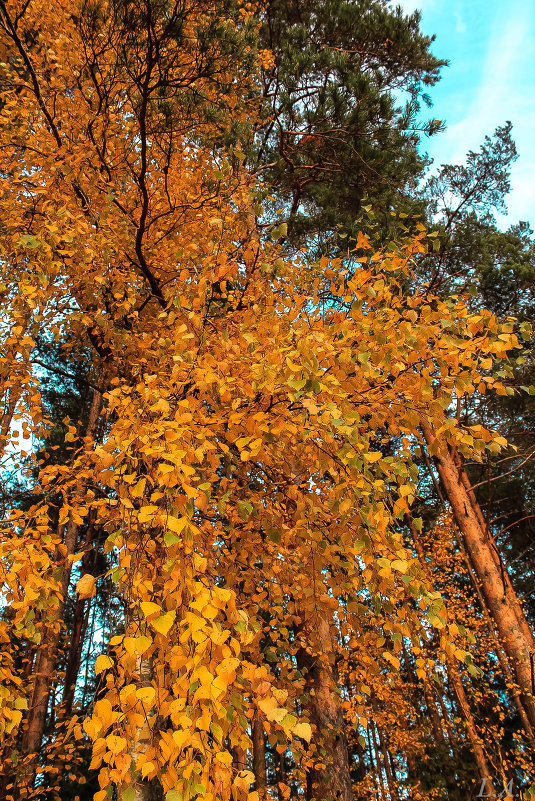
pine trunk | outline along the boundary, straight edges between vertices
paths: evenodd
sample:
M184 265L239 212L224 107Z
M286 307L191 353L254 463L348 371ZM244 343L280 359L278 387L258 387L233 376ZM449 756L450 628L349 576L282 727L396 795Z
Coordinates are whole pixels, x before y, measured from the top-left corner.
M45 629L35 664L35 678L23 740L23 750L25 754L34 756L29 773L29 783L33 783L37 757L42 745L51 683L55 674L57 650L71 573L71 556L75 553L78 533L78 526L71 516L65 528L63 571L60 590L61 597L56 609L55 618ZM102 395L94 390L85 437L93 438L100 412Z
M468 737L478 770L480 782L480 786L485 785L487 789L487 797L490 799L496 799L497 795L492 781L491 774L482 742L478 734L466 695L461 677L456 667L452 663L451 659L448 659L448 675L455 694Z
M487 607L495 623L501 642L513 668L514 674L522 695L522 704L526 712L531 727L535 727L535 703L533 681L533 658L535 654L535 640L531 631L505 568L500 561L488 532L482 524L483 516L471 490L467 477L447 448L439 443L432 430L427 424L422 424L422 430L429 449L434 458L441 481L463 537L464 544Z
M84 639L88 623L90 611L90 604L83 599L78 597L74 605L73 622L66 667L62 702L64 709L64 713L68 715L72 710ZM83 547L84 551L81 568L80 578L89 572L91 558L93 554L90 548L94 533L94 517L91 512Z
M266 756L265 747L265 739L264 728L262 720L258 713L255 713L252 724L253 764L253 770L255 778L255 788L261 800L266 798L267 788Z

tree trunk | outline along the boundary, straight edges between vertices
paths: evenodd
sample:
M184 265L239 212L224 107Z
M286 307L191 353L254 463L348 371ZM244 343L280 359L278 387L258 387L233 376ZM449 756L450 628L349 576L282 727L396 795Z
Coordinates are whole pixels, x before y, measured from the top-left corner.
M304 642L297 655L298 665L306 671L306 690L310 697L308 704L310 719L314 727L312 743L315 747L314 762L321 761L325 764L323 770L314 766L309 769L307 779L307 797L322 801L352 801L353 798L347 744L344 732L344 721L332 665L333 650L328 613L324 610L318 610L314 621L305 621L303 626Z
M461 677L456 667L452 664L451 657L447 661L449 679L454 690L460 712L463 719L478 770L480 781L480 786L485 785L488 799L496 799L497 797L493 784L490 771L481 739L480 740L465 692Z
M486 784L491 799L496 797L484 749L481 740L478 735L459 671L451 658L446 657L448 679L454 690L470 743L478 769L481 782ZM408 521L417 555L421 565L427 576L428 580L432 583L432 575L426 561L420 538L410 518ZM447 779L451 784L452 776Z
M449 718L448 712L444 700L444 693L436 691L434 696L437 698L443 721L448 735L448 739L454 759L459 760L459 755L453 730Z
M467 555L463 547L464 560L470 575L473 584L477 594L482 613L487 623L489 634L502 671L506 686L510 689L514 703L522 723L526 737L533 751L535 752L535 733L531 725L525 708L522 701L522 697L497 634L494 623L489 614L482 592Z
M439 442L430 426L424 423L422 430L429 449L435 460L440 478L462 534L465 546L488 609L494 621L505 651L511 663L522 697L522 704L526 711L531 727L535 727L535 704L533 680L533 658L535 654L535 641L506 570L501 563L486 529L482 527L483 516L479 507L473 500L473 491L467 490L468 479L447 448Z
M256 711L253 718L252 727L253 761L253 770L255 778L255 788L261 800L266 798L267 790L267 781L266 762L265 743L264 726L261 718Z
M41 748L44 731L51 683L55 670L57 650L64 610L71 574L71 561L69 557L75 553L78 531L78 527L71 515L65 530L63 571L60 590L61 596L55 615L55 620L45 628L39 650L35 667L35 678L23 740L23 750L26 755L35 755L29 773L29 783L33 783L37 761L37 756ZM94 390L85 437L93 438L95 433L100 412L102 395Z
M126 784L116 788L117 797L117 801L138 801L163 801L163 791L160 783L157 779L143 780L139 780ZM139 687L151 686L152 682L152 665L150 659L144 659L138 655L137 660L137 672L139 675ZM138 756L144 747L140 737L140 729L137 729L133 737L130 745L129 752L133 764L135 764ZM125 791L134 789L134 796L132 799L131 794L125 797ZM146 718L150 717L155 711L151 710L147 712Z
M377 732L382 755L387 784L389 793L389 797L395 801L399 799L397 786L390 762L390 756L387 741L384 732L381 727L377 725Z
M375 731L375 726L374 721L370 720L369 723L369 731L371 735L373 746L373 751L375 755L375 761L376 773L379 785L381 798L387 800L386 791L382 772L381 759Z
M64 709L64 713L68 715L72 710L84 639L88 623L90 611L90 603L86 603L85 599L79 598L75 602L74 608L73 623L65 674L62 702ZM84 552L81 567L80 578L89 572L91 557L95 555L90 549L94 531L94 516L91 511L83 548Z

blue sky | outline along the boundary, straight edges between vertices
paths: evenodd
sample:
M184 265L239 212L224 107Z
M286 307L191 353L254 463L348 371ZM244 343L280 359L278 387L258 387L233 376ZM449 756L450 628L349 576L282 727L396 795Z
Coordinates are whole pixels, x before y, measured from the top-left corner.
M451 62L442 72L442 79L430 92L434 105L429 116L445 120L447 127L445 132L424 141L423 146L437 163L460 163L468 149L477 150L485 134L491 134L497 126L511 119L519 157L512 170L512 190L507 199L509 216L499 218L500 227L505 227L520 220L528 220L535 228L535 0L395 0L407 13L419 8L422 12L421 30L428 34L437 34L432 49L434 54Z

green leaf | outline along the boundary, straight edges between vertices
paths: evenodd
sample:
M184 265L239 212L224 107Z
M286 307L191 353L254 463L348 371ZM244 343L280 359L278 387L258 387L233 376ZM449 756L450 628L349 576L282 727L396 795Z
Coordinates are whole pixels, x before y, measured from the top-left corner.
M179 538L175 533L168 531L166 531L164 535L164 541L166 546L169 547L179 542Z
M277 240L284 238L287 234L287 223L283 223L272 230L271 235L272 239Z
M249 502L245 501L238 501L237 507L238 513L241 518L245 520L252 514L253 510L253 506Z
M134 787L129 787L122 791L122 801L135 801L136 797L136 792Z
M33 248L37 248L39 246L39 242L33 235L25 234L20 237L19 243L25 247Z
M166 792L165 801L183 801L183 796L182 794L179 790L173 789Z

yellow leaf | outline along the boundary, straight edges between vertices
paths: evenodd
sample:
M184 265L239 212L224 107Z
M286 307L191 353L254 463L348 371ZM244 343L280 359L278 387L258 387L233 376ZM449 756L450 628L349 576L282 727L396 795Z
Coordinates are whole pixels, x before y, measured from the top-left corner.
M233 783L235 787L244 791L248 792L250 786L254 781L255 778L253 773L246 770L242 770L236 776Z
M305 722L298 722L295 726L293 731L294 735L303 739L310 743L312 735L312 730L310 724Z
M171 610L154 620L150 622L154 629L166 637L174 622L176 614L175 610Z
M278 704L282 705L286 700L288 696L288 690L276 688L275 687L272 689L272 693ZM235 662L239 662L236 658ZM230 660L224 660L227 661L232 661Z
M187 612L185 618L190 628L193 633L200 630L204 627L206 622L205 619L191 612Z
M135 498L139 498L143 496L146 484L146 479L142 477L130 491L130 496Z
M141 635L135 639L135 652L141 655L145 653L152 644L152 640L149 636Z
M288 713L286 709L281 707L277 707L267 712L267 717L268 721L280 723L283 719Z
M167 528L174 533L180 534L181 532L188 523L188 519L184 517L178 518L169 515L166 522Z
M222 764L228 767L232 766L232 755L227 751L218 752L215 756L215 759Z
M146 778L149 774L153 773L156 769L154 763L150 762L145 762L147 763L144 763L141 769L142 778Z
M98 675L104 671L108 669L113 666L113 660L107 655L102 654L98 656L95 662L95 673Z
M139 700L146 704L152 704L155 696L155 689L152 687L141 687L136 691L136 695Z
M101 727L97 727L94 720L90 718L85 718L82 724L84 730L91 740L95 740Z
M140 606L142 611L145 618L147 618L153 615L158 614L162 612L162 610L160 606L152 602L141 602Z
M106 744L109 750L114 754L118 754L127 749L127 741L125 738L111 734L106 737Z
M78 594L80 599L82 600L93 597L96 593L95 582L95 578L89 574L84 574L78 581L76 585L76 591Z
M148 505L140 508L138 515L138 519L139 523L144 523L148 522L153 519L158 510L158 507L154 505Z
M191 739L191 732L188 730L183 730L179 731L174 731L172 736L175 743L178 749L181 750L184 745Z
M217 608L211 604L207 604L207 605L203 607L202 612L203 617L208 620L213 620L217 616L218 612Z
M406 574L409 568L409 563L405 560L394 560L391 564L392 569L403 574Z
M221 675L217 675L210 686L210 694L212 698L216 699L223 693L227 691L228 685L228 674Z
M400 660L392 654L389 652L383 652L383 658L390 663L398 670L400 669Z
M376 452L370 451L366 453L364 453L364 460L367 462L371 463L376 462L381 459L384 455L380 452Z
M113 721L113 710L110 701L106 698L100 699L95 703L94 710L96 716L101 723L103 728L107 728Z

